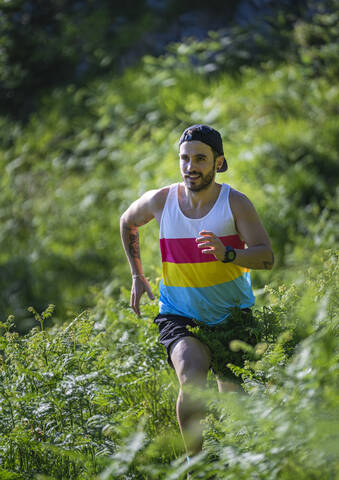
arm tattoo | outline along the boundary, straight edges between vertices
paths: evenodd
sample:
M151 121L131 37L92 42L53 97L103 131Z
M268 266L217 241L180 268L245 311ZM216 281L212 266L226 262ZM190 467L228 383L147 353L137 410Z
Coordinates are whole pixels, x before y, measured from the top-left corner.
M139 238L139 234L138 231L134 232L130 229L128 229L128 250L132 258L140 258Z

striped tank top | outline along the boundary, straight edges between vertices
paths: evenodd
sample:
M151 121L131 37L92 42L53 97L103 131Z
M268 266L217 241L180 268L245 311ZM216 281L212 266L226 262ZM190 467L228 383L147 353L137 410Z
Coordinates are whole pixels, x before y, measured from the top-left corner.
M162 260L162 277L160 285L160 298L159 305L161 314L173 314L192 318L209 325L214 325L222 322L230 315L232 307L247 308L253 306L255 299L252 290L249 270L231 263L223 263L215 258L212 254L202 254L198 248L195 239L199 236L199 232L203 230L211 231L217 235L224 244L239 249L245 248L245 244L241 240L236 231L235 224L229 201L230 185L222 184L218 198L210 211L204 217L195 219L186 217L180 209L178 198L178 184L172 184L170 188L162 214L160 225L160 245Z

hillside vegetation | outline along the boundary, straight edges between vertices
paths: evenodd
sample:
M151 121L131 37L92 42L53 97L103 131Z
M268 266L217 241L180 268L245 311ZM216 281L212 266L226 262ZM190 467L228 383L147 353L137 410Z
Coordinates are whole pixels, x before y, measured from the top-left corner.
M89 287L95 284L116 297L129 280L128 269L119 240L118 218L128 204L146 190L179 180L177 141L186 125L199 122L212 124L222 133L230 169L217 177L246 193L255 204L272 239L277 261L275 270L271 275L254 272L254 286L259 289L272 280L277 285L290 269L291 278L296 279L317 250L334 246L336 198L338 130L338 109L336 17L334 13L319 15L312 20L318 27L305 23L297 24L293 33L297 55L294 50L290 62L263 62L260 68L246 67L225 70L224 39L211 34L211 39L204 42L193 41L172 46L168 54L159 58L145 56L138 66L127 69L122 76L109 75L94 80L82 87L71 85L53 90L42 98L40 108L23 124L0 117L2 135L0 145L1 184L0 209L2 224L0 239L0 307L3 314L15 314L21 330L27 329L27 306L32 305L40 311L50 303L56 304L56 318L62 320L94 304ZM147 274L159 275L157 229L151 226L144 234L143 257ZM226 67L240 53L235 46L227 58Z
M1 365L0 404L0 479L75 479L79 480L184 479L188 468L175 417L175 401L178 388L174 373L168 368L153 319L156 314L156 306L144 305L144 315L139 319L127 309L127 290L118 302L99 294L95 308L78 316L70 324L46 330L43 325L53 312L52 306L41 315L34 313L40 325L24 337L11 332L11 318L2 326L4 334L0 346L5 355ZM255 350L255 360L248 361L243 369L230 366L241 378L247 395L218 394L212 373L208 379L209 391L198 393L206 397L210 412L205 421L203 453L188 467L197 474L193 478L208 479L212 473L219 479L306 480L334 480L339 478L337 451L338 437L338 267L338 255L329 252L318 264L306 273L303 285L281 285L278 290L269 290L268 306L254 310L258 323L266 328L266 334Z
M233 40L211 32L208 40L175 44L161 57L144 56L142 60L119 75L107 73L80 85L74 83L52 89L41 97L38 109L22 122L4 115L0 117L0 313L0 479L74 479L78 480L139 479L184 479L188 469L175 417L176 378L167 366L164 352L157 342L157 330L152 321L157 312L157 304L144 299L140 320L128 308L130 277L119 235L119 218L124 209L144 191L180 180L177 142L184 127L194 123L209 123L222 133L229 169L218 178L245 193L254 203L271 238L277 262L272 272L251 272L257 300L255 315L265 334L244 369L231 368L241 377L246 395L217 395L212 374L209 378L210 393L205 393L211 411L205 422L204 451L195 461L193 478L209 478L277 480L334 480L339 478L339 466L336 454L338 440L338 346L337 157L339 130L338 43L338 14L334 2L324 2L324 10L307 20L297 22L288 37L292 46L281 60L267 58L256 64L246 61L237 36ZM154 221L141 229L142 261L156 292L160 275L157 226Z

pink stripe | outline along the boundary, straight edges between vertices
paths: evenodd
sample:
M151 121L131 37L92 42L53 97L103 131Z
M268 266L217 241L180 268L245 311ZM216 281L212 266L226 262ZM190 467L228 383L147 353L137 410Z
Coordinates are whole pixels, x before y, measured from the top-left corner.
M163 262L182 263L202 263L216 261L215 257L211 253L211 255L202 254L196 243L195 238L166 239L162 238L160 241L160 247ZM231 235L229 236L219 237L223 244L232 246L233 248L242 249L244 248L244 242L241 241L238 235Z

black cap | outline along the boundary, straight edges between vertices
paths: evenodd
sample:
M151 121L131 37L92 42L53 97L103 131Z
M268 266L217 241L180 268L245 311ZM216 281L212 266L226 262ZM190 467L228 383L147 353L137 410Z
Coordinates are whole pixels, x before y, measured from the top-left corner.
M184 131L179 141L179 148L182 143L189 141L200 141L208 145L220 155L224 156L224 160L222 166L216 172L222 172L226 171L228 167L224 154L222 141L220 133L211 127L206 125L198 124L189 127Z

